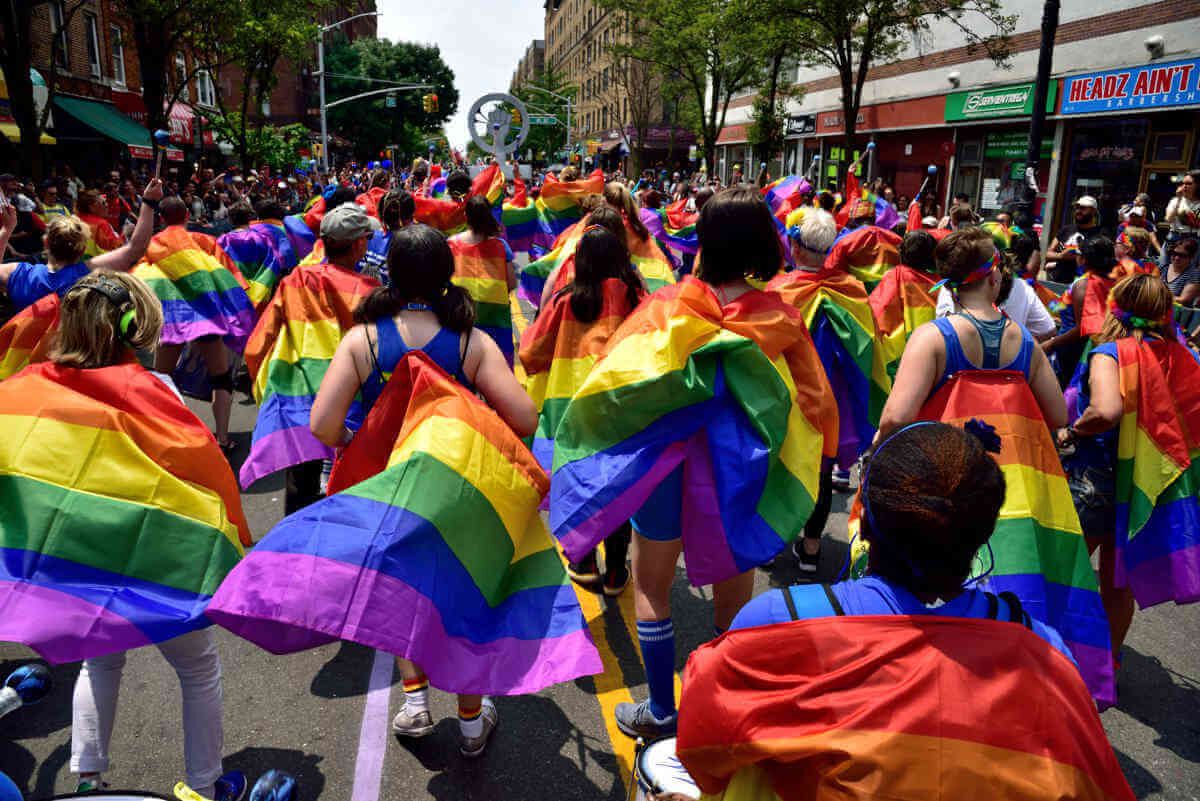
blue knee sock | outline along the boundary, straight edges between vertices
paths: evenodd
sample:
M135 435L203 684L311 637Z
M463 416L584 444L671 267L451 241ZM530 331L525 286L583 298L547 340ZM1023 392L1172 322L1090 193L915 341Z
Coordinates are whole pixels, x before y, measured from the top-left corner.
M662 720L675 715L674 688L674 673L675 651L674 629L671 617L658 621L637 621L638 637L644 661L650 693L650 710L657 719Z

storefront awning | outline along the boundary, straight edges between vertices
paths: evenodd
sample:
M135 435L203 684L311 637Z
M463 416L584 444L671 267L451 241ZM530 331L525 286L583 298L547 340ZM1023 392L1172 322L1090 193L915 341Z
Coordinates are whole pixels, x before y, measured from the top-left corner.
M20 142L20 131L15 122L0 122L0 133L11 142L15 144ZM56 139L43 131L40 138L40 144L45 145L52 145L56 144Z
M107 103L72 97L60 96L54 98L55 106L83 124L106 137L127 147L134 158L149 159L153 157L153 148L149 131ZM175 148L166 148L166 159L173 161L182 161L183 152Z

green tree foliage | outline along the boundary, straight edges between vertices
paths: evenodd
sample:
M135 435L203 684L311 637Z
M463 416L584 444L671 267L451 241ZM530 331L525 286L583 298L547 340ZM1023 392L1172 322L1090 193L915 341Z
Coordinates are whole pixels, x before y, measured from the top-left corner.
M389 83L430 84L436 89L399 91L394 96L394 107L388 107L388 97L380 96L353 101L328 110L328 127L354 143L358 160L374 160L387 145L396 144L400 152L410 156L427 153L426 139L438 133L458 108L459 95L454 83L454 73L443 60L438 46L406 42L394 43L385 39L362 39L350 43L341 38L327 48L325 57L327 77L326 90L327 102L386 87ZM426 113L422 106L422 96L431 93L438 96L438 112Z
M763 71L755 26L746 23L754 17L751 0L599 0L600 5L626 14L639 22L639 34L628 43L625 54L673 74L673 79L687 88L686 98L698 111L698 131L706 164L711 174L714 168L717 135L724 126L729 103L738 92L759 85Z
M871 66L897 59L915 36L927 31L934 22L949 23L960 31L966 44L977 48L998 64L1003 64L1009 56L1009 35L1015 26L1016 16L1003 14L1005 6L1000 0L811 0L772 0L755 8L760 24L788 24L792 26L792 53L804 64L835 69L840 83L847 152L852 152L863 88Z
M563 72L547 67L540 76L513 91L514 95L524 102L529 113L554 116L558 121L558 125L531 125L528 135L521 149L521 157L528 150L533 150L534 160L556 161L558 153L565 148L566 140L567 106L566 102L551 95L547 91L572 99L576 97L577 87L569 84Z
M275 171L288 171L300 162L299 150L308 144L309 132L305 126L298 124L276 126L259 122L249 123L240 117L240 112L233 111L225 115L215 116L210 122L216 136L227 141L237 141L238 137L244 137L243 144L245 150L242 161L246 168L268 165Z

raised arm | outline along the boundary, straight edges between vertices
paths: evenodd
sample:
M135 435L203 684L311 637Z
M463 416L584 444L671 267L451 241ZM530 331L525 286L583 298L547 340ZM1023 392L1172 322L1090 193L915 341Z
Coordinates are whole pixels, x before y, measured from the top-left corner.
M142 194L142 202L137 221L129 242L125 245L114 250L91 259L89 264L92 269L107 269L115 271L127 271L143 257L153 234L154 218L159 202L163 196L163 187L160 179L153 177Z

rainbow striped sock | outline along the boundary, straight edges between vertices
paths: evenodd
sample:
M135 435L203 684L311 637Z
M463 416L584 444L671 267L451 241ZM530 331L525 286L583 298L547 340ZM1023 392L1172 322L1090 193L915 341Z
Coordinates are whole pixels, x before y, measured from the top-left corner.
M402 682L405 695L405 707L410 714L414 715L428 711L428 679L423 675L416 679L406 679Z
M458 714L460 730L461 735L466 738L470 738L479 737L482 733L483 729L482 708L482 704L471 707L466 707L460 704L458 710Z

